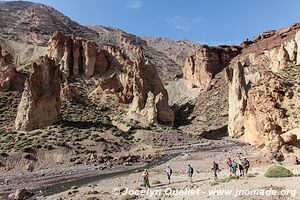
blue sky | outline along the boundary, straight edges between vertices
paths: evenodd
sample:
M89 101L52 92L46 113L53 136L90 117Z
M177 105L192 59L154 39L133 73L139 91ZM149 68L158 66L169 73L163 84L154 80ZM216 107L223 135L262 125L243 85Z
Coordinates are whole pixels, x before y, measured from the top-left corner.
M161 36L176 40L181 39L187 39L212 45L238 43L247 38L251 38L255 35L269 29L277 29L300 21L300 0L199 0L83 0L33 0L45 4L52 6L72 19L84 25L93 25L100 24L106 26L116 27L137 35L146 36Z

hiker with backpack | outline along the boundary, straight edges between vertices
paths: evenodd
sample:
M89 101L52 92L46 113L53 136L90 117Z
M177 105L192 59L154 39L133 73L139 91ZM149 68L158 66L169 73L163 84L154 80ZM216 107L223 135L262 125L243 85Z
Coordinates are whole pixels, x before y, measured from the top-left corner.
M244 157L243 161L244 159L244 164L245 174L247 174L250 167L250 163L248 159L245 157Z
M171 183L170 179L172 174L172 169L168 164L167 167L166 172L169 184Z
M226 162L227 165L229 169L230 174L232 174L233 170L232 169L232 162L230 158L228 158Z
M222 171L219 169L219 166L214 160L213 165L211 170L213 171L214 175L214 179L217 180L218 179L217 175L217 171L218 172Z
M193 182L192 179L192 178L194 171L193 167L189 164L188 165L188 172L187 172L190 179L191 184Z
M240 155L239 158L237 162L238 168L239 168L240 176L243 176L244 174L244 163L243 165L244 161L241 159Z
M232 161L232 165L231 163L232 171L233 175L236 176L237 168L238 167L236 162L233 160Z
M144 187L148 188L146 187L150 188L149 178L149 174L147 169L145 169L142 175L143 181L143 182Z

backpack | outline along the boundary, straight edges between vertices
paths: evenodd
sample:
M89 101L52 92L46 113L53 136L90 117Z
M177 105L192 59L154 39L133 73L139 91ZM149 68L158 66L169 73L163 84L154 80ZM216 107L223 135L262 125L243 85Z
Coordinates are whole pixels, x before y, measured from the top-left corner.
M232 165L232 161L227 161L227 164L230 168Z
M237 167L237 163L236 162L232 162L232 167L235 167L233 168Z
M245 167L250 167L250 164L248 160L246 160L244 164Z
M219 170L219 166L216 162L215 164L215 169L218 170Z
M194 171L192 167L189 167L189 173L193 174Z

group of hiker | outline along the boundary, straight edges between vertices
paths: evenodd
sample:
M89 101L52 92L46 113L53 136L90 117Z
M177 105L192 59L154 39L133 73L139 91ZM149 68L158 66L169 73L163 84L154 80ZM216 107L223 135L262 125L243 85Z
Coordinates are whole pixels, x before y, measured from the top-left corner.
M250 167L250 163L248 159L244 157L245 158L241 158L240 155L237 160L238 161L232 160L229 157L227 160L227 165L229 169L230 174L236 176L237 174L238 169L239 171L239 176L243 176L248 173Z
M250 166L250 164L249 160L245 157L241 158L240 155L237 160L233 160L229 157L226 162L227 166L229 169L230 176L243 176L247 174L249 170ZM147 169L146 168L143 172L142 176L143 180L143 184L146 188L150 188L149 177L149 173ZM214 161L212 165L211 171L213 172L213 176L216 181L218 178L218 172L220 172L221 171L218 164ZM192 178L194 173L194 170L190 163L188 165L187 173L191 183L193 182ZM173 172L172 168L168 165L167 164L166 173L169 185L171 182L171 176ZM239 170L239 174L237 173Z

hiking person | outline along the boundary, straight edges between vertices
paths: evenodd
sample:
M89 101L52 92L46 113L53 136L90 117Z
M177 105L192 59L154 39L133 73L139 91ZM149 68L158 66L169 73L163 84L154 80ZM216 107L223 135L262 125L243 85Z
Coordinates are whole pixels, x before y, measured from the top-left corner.
M232 165L231 163L232 171L233 175L236 176L237 168L238 167L236 162L233 160L232 161Z
M142 175L143 181L143 182L144 187L148 188L146 187L150 188L149 178L149 174L147 169L145 169Z
M218 179L217 175L217 171L218 172L222 171L219 169L219 166L214 160L213 165L211 170L213 171L214 175L214 179L217 180Z
M167 167L166 172L169 183L170 184L171 183L170 179L172 174L172 170L170 166L168 164Z
M243 161L239 155L238 162L237 160L238 167L240 174L240 176L243 176L244 174L244 168Z
M248 159L245 157L244 157L243 161L244 159L244 164L245 174L247 174L250 167L250 163Z
M193 167L189 164L188 165L188 172L187 172L190 179L191 184L192 182L192 178L194 171Z
M229 167L229 171L231 175L232 173L232 162L230 158L228 158L226 162L228 167Z

